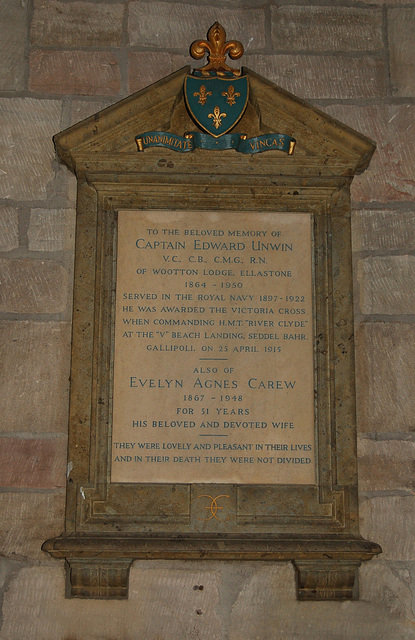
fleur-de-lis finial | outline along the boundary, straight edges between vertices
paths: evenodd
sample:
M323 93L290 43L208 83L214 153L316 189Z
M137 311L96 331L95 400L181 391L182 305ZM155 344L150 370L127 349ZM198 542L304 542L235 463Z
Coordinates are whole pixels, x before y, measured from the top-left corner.
M208 62L205 66L198 70L204 75L208 76L211 70L216 71L217 75L222 76L227 72L231 72L235 76L241 76L241 70L229 67L226 63L226 53L233 59L239 59L243 54L244 50L243 46L239 41L233 40L226 42L226 33L223 27L216 21L209 30L207 36L207 40L197 40L193 42L190 48L190 52L192 57L198 60L203 58L206 52L208 55Z

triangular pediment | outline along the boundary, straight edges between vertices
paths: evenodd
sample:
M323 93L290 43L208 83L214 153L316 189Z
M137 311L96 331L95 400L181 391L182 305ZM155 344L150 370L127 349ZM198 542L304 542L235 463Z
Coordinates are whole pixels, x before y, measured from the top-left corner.
M334 173L351 176L365 170L376 146L371 140L248 69L244 69L249 79L250 91L248 106L244 115L233 131L244 133L251 137L267 133L282 133L294 137L297 141L294 155L287 160L291 166L298 166L312 159L317 172L320 158L322 166L332 166ZM154 84L101 111L55 136L54 141L60 159L72 169L76 169L79 159L90 158L91 162L99 157L112 157L137 155L135 136L148 131L166 131L182 136L185 132L199 129L188 113L184 102L183 91L184 79L190 71L190 67L184 67ZM281 151L266 151L268 161L280 164L282 158L288 159ZM197 153L237 154L236 150L221 152L198 150ZM163 149L163 154L177 154L172 149ZM160 152L160 149L147 149L144 154ZM190 163L192 154L186 154Z

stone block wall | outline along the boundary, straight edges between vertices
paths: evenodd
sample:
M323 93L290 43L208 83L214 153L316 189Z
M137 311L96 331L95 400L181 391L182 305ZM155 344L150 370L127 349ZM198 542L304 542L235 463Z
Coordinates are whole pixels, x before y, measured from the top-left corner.
M1 640L312 640L410 640L415 632L414 470L415 362L415 177L415 4L409 0L291 0L179 1L167 0L0 0L0 319L1 329L0 536ZM246 44L244 64L377 141L378 148L368 171L355 179L352 187L355 282L361 533L382 545L383 554L360 569L360 601L342 603L299 603L295 601L293 568L290 564L256 563L137 562L132 569L128 602L64 600L64 566L40 551L42 541L63 531L75 196L75 178L55 160L52 135L190 62L186 52L190 42L201 37L217 18L231 36Z

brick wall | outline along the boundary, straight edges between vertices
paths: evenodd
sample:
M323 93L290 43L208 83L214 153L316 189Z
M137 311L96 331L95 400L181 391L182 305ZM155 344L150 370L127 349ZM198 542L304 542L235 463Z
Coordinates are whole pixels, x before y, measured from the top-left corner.
M1 347L1 517L0 601L3 605L1 640L255 640L328 639L399 640L413 637L415 618L414 483L415 347L414 226L415 118L415 3L405 0L323 0L319 2L243 0L216 2L138 1L0 0L0 256L2 289L0 301ZM137 562L132 570L129 602L95 602L64 600L64 567L41 552L42 540L60 534L63 528L75 192L75 178L55 161L51 135L190 62L185 52L190 41L203 36L217 18L231 36L246 44L244 64L377 141L378 149L369 170L353 182L353 236L355 256L359 447L362 535L382 544L384 554L360 570L360 602L303 604L295 601L293 570L290 564Z

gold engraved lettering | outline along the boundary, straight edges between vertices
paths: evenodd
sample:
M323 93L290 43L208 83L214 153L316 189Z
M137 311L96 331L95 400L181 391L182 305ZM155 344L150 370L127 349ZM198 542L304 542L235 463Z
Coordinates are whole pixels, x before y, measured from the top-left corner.
M199 92L195 92L193 96L199 96L199 98L198 102L204 106L207 100L207 96L212 95L212 91L206 91L206 86L202 85Z
M226 113L222 113L221 114L220 109L217 105L215 107L212 114L208 114L208 118L213 118L213 123L216 129L218 129L222 124L222 120L220 120L224 117L226 117Z
M217 515L218 510L224 509L222 508L224 507L218 506L217 501L221 498L229 498L229 495L220 495L215 498L209 495L205 494L198 497L201 498L208 498L211 500L211 504L203 508L210 510L211 515L207 518L203 519L204 518L199 518L199 520L208 521L214 518L221 521L226 521L226 519L220 518Z
M222 96L226 96L227 98L227 103L231 106L235 104L236 102L236 98L241 96L239 95L242 95L238 92L235 92L233 85L230 85L228 91L226 92L222 92Z

